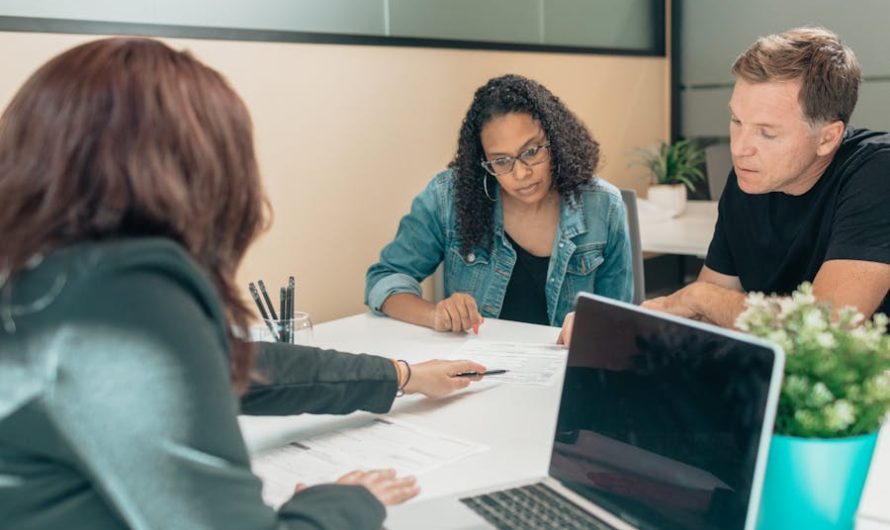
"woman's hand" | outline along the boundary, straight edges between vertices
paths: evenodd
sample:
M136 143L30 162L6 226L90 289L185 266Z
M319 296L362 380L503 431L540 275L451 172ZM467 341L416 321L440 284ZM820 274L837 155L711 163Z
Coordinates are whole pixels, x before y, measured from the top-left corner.
M483 365L472 361L463 360L457 361L432 360L411 365L411 374L407 384L403 383L407 377L407 371L402 363L396 363L399 370L399 387L403 387L406 394L419 393L431 398L439 398L447 395L454 391L465 388L472 382L480 380L481 376L457 376L458 373L473 372L483 373L486 369Z
M451 331L456 332L467 331L471 329L478 333L478 326L483 322L483 318L478 309L474 298L468 293L456 293L451 296L439 302L434 306L433 323L433 329L440 331Z
M569 347L572 333L574 317L575 313L571 312L566 315L564 320L562 329L557 340L557 344L563 344Z
M363 486L385 506L399 504L415 496L421 491L414 476L398 478L394 469L359 471L353 471L339 478L335 484L350 485L358 485Z

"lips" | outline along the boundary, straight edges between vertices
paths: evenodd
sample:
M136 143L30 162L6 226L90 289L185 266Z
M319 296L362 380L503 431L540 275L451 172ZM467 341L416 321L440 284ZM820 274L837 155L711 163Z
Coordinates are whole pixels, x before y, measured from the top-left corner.
M541 182L537 182L524 187L515 189L517 194L524 195L529 195L534 193L538 188Z
M742 172L749 173L753 173L757 172L757 170L744 166L743 166L734 159L733 160L733 166L735 169L737 173Z
M757 170L741 167L737 167L735 168L737 173L741 172L744 173L755 173L758 171Z

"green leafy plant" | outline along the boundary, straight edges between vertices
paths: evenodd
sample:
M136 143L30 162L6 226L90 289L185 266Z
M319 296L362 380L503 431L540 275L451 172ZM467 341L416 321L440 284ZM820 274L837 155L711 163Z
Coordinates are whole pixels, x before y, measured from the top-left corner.
M776 420L775 433L801 437L835 438L867 434L878 430L890 407L890 338L887 334L888 316L877 313L872 320L867 320L855 308L845 307L835 313L829 304L815 301L811 284L804 283L790 296L766 296L761 293L750 293L745 301L747 306L734 323L741 330L777 343L786 351L785 373Z
M647 178L653 184L684 184L689 190L695 192L695 183L704 181L705 177L701 170L705 157L704 150L691 140L682 140L672 144L663 141L656 150L646 149L638 150L637 163L648 169L649 174Z

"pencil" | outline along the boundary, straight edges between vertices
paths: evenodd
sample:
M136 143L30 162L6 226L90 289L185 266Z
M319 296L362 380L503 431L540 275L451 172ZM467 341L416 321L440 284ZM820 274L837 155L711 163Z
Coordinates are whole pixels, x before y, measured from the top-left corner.
M288 336L287 338L286 329L287 301L287 289L283 285L280 289L279 304L281 318L282 320L278 321L281 323L282 335L283 335L282 340L284 342L290 342Z
M294 326L294 322L295 310L294 306L295 288L295 280L293 276L289 276L288 281L288 319L287 324L289 337L289 341L293 340L293 335L295 331Z
M279 341L279 337L271 322L267 313L261 301L255 284L252 281L249 285L249 290L251 295L259 310L260 314L271 333L274 340Z
M294 313L295 289L295 280L293 276L289 276L288 283L289 314L288 317L291 321L294 317Z
M277 316L275 311L274 306L262 280L258 280L258 284L260 292L262 295L263 299L268 306L270 316L272 320L278 320L278 316Z

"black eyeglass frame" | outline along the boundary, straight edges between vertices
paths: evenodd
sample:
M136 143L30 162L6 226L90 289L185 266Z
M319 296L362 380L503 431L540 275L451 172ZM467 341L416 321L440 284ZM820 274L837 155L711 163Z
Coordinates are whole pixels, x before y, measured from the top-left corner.
M548 158L543 158L537 161L532 161L542 149L547 149L549 155L550 141L546 143L528 148L515 157L511 156L502 156L490 161L483 159L480 163L483 168L492 176L501 176L514 172L516 162L520 161L528 167L531 167L545 162ZM509 168L499 173L495 171L493 166L494 162L503 163L507 162L508 160L510 164Z

